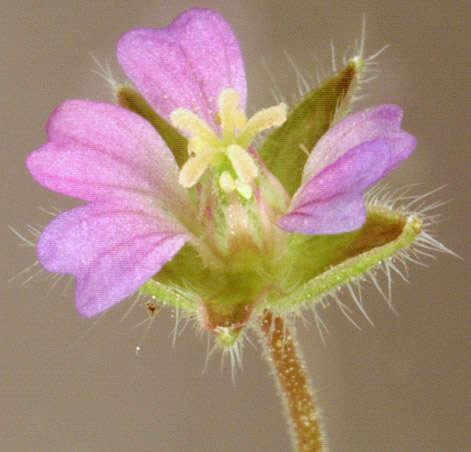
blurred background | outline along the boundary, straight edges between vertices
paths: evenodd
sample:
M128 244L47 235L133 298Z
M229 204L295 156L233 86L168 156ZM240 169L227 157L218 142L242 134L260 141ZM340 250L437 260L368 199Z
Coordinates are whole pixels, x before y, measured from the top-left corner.
M227 361L220 371L221 355L213 354L204 373L207 345L190 324L171 345L175 318L165 309L146 331L146 311L138 306L122 321L130 302L123 302L97 322L80 318L73 305L73 285L39 276L29 279L38 268L19 274L35 261L33 248L17 246L21 241L7 228L8 224L29 238L26 225L45 225L51 217L38 208L67 210L78 202L40 188L26 172L24 158L46 140L44 128L52 109L66 98L111 99L108 88L95 73L90 51L101 61L108 61L117 80L125 79L114 58L115 43L121 34L132 28L146 26L164 27L184 9L195 6L214 8L232 24L246 60L250 112L272 104L270 74L288 98L297 91L295 72L283 52L287 52L302 72L314 75L319 61L328 69L331 63L330 41L334 42L338 60L361 34L362 14L366 16L366 53L391 45L378 59L382 74L367 86L368 97L355 105L356 110L380 103L397 103L405 109L404 128L418 137L417 151L389 180L394 189L414 182L417 195L445 185L429 202L450 201L438 209L444 220L434 228L438 239L465 259L437 254L437 260L423 259L429 267L410 266L407 284L395 275L393 289L394 314L372 286L365 287L363 298L374 328L354 309L354 318L363 329L357 330L334 306L320 313L329 330L324 347L310 316L298 324L299 338L317 391L332 452L460 452L471 450L470 284L469 279L470 187L470 2L463 0L452 2L411 0L407 2L330 0L250 1L165 1L127 0L61 1L5 0L0 4L1 174L1 231L2 235L0 337L0 451L109 452L189 451L193 452L288 451L290 442L275 387L255 338L244 349L244 371L237 371L234 385ZM353 305L347 293L342 300Z

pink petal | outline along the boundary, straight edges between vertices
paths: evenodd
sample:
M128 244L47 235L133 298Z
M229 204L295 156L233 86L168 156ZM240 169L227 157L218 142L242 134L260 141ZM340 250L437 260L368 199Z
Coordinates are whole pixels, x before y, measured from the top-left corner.
M292 206L289 212L279 220L278 226L287 231L305 234L332 234L350 231L361 227L367 217L362 196L363 191L380 179L388 170L391 159L391 146L386 140L378 139L363 143L347 152L336 161L325 168L303 185L293 197Z
M317 143L310 155L304 168L303 177L303 184L347 152L362 143L380 138L386 140L391 146L391 153L389 166L391 171L408 157L415 147L415 138L399 128L402 118L402 109L394 105L381 105L348 116L326 132Z
M125 73L150 103L157 113L167 119L172 111L179 107L190 109L216 130L214 116L218 109L217 100L222 90L228 88L234 88L240 96L241 107L245 110L246 98L246 81L243 61L238 43L228 23L219 14L207 9L191 9L178 16L168 27L160 29L146 28L132 30L123 35L118 43L117 57Z
M78 100L72 100L64 103L57 108L50 117L47 127L49 141L30 155L27 160L27 167L35 179L42 185L52 190L84 200L91 201L128 196L152 196L158 198L164 203L178 205L186 202L185 191L177 184L178 168L173 156L153 127L144 119L134 113L110 104Z
M303 208L295 209L290 213L282 217L277 224L282 229L286 231L312 235L317 234L336 234L351 231L360 228L363 224L366 218L365 206L361 194L355 193L347 193L345 194L340 194L327 201L319 201Z
M131 294L156 273L168 261L176 254L186 241L185 232L177 223L158 210L130 200L116 200L112 201L100 201L75 208L59 215L46 227L41 236L37 247L38 259L47 271L72 274L77 278L76 291L76 306L81 315L90 317L107 309Z

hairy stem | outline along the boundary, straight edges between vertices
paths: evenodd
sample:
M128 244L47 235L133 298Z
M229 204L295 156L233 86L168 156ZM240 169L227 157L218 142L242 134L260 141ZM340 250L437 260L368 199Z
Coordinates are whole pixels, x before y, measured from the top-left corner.
M260 322L260 328L267 353L266 356L276 378L282 395L290 425L294 434L296 452L328 452L323 446L323 437L318 423L317 414L313 399L313 394L302 356L296 349L297 345L292 332L288 330L282 318L274 316L270 311L265 311Z

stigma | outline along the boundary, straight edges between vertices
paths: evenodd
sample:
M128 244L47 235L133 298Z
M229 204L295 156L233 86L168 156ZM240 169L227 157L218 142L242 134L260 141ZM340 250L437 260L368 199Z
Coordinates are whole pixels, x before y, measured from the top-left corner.
M179 174L179 182L183 187L190 188L197 183L209 167L213 169L218 181L218 185L224 192L229 193L235 191L244 198L249 199L252 195L252 185L258 174L258 168L255 160L247 149L256 135L265 130L279 126L287 119L287 107L284 103L261 110L248 119L244 113L239 107L239 94L233 89L224 89L218 99L218 111L216 115L216 121L220 127L220 137L199 117L188 109L178 108L171 113L170 120L175 127L189 134L188 150L189 158L182 167Z

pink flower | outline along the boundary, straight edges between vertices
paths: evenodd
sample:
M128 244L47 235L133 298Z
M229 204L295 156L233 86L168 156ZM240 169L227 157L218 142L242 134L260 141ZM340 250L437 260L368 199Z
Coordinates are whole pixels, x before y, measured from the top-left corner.
M189 140L189 158L180 170L171 151L151 124L141 116L115 105L81 100L66 101L53 112L47 126L48 142L28 156L27 167L38 183L51 190L86 201L84 205L63 213L53 220L42 233L37 251L40 264L49 271L72 274L76 279L76 305L82 316L89 317L105 310L131 294L157 273L187 242L196 249L209 268L222 268L241 254L244 244L269 258L281 249L290 233L313 234L334 234L358 229L364 223L366 216L362 193L407 158L415 146L415 138L400 129L402 111L398 106L384 105L349 116L327 131L317 143L305 165L301 184L289 203L287 193L249 145L256 134L262 130L281 125L286 117L286 108L283 104L263 110L249 119L245 118L246 82L243 62L237 40L223 18L210 10L192 9L182 14L165 29L141 28L126 33L118 42L117 57L126 74L156 113L179 129ZM254 233L250 225L254 212L260 227Z

